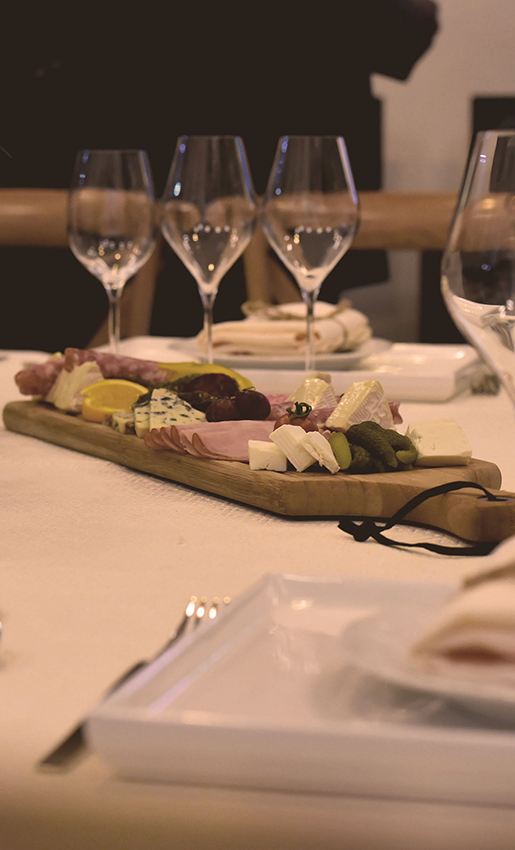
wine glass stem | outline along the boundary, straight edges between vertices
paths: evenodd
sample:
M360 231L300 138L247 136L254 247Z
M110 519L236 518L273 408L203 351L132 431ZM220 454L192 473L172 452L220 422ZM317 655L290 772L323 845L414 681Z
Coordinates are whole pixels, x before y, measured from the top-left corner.
M201 295L204 313L203 325L206 339L206 363L213 363L213 340L212 336L213 314L213 308L216 296L216 292L207 293L201 290Z
M108 316L108 330L110 351L117 354L119 350L120 332L120 304L123 287L111 288L110 286L107 291L109 305Z
M315 359L314 354L313 329L314 315L314 308L319 292L319 287L313 291L302 290L302 297L307 309L306 328L305 371L313 371Z

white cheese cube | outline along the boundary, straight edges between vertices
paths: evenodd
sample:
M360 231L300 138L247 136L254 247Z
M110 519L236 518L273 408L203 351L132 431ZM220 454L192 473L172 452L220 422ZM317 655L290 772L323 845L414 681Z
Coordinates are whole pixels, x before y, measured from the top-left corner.
M351 385L325 423L328 429L340 431L345 431L352 425L371 420L388 429L393 427L393 417L382 386L378 380L367 380L362 382L358 382Z
M444 419L422 420L410 424L406 432L417 450L418 454L416 462L417 466L429 467L466 465L472 456L472 449L460 425L453 419Z
M302 444L306 432L300 426L285 424L270 433L270 438L281 450L286 456L289 462L300 472L306 469L314 463L314 459L312 455Z
M333 474L337 473L341 470L328 441L320 432L306 432L301 445L312 455L314 459L318 461L320 465L326 468Z
M287 457L275 443L267 441L248 440L249 456L249 464L251 470L271 470L284 473L287 469Z

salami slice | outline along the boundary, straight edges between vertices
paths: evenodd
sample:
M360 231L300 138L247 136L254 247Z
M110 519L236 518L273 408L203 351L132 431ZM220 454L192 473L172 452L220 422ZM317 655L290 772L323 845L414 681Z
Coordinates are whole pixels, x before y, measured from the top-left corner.
M92 350L84 350L72 348L66 348L64 355L65 359L64 368L70 372L74 367L93 360L98 364L104 378L125 378L138 379L152 383L164 382L167 378L167 373L157 362Z
M30 366L22 370L15 375L15 381L21 393L25 395L40 396L46 396L55 382L62 369L71 372L74 367L79 366L86 362L96 362L104 378L124 378L152 384L165 382L167 378L167 372L159 366L157 362L91 350L84 350L73 348L65 348L64 357L53 357L43 363Z
M19 372L15 375L15 381L19 390L23 395L40 396L44 397L50 390L62 370L64 366L64 358L53 357L45 362L27 367Z

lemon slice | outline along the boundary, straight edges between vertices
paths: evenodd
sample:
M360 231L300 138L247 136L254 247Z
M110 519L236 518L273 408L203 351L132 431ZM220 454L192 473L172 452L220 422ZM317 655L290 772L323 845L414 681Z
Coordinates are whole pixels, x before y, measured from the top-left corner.
M91 384L81 392L84 397L82 413L84 419L94 422L104 422L106 418L118 410L130 410L132 406L142 394L148 392L148 388L142 385L122 379L110 379Z

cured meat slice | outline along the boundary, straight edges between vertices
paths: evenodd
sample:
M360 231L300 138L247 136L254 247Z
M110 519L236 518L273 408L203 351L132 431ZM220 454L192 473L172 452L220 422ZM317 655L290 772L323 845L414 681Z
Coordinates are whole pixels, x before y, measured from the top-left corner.
M85 350L73 348L66 348L63 357L53 357L43 363L30 366L22 370L15 375L15 381L21 393L25 395L40 396L46 396L52 387L63 368L69 372L75 367L87 362L96 362L104 378L117 378L138 379L143 382L158 383L167 381L167 372L159 366L157 362L91 350Z
M64 366L64 357L54 357L42 363L27 367L20 371L15 376L15 381L20 392L25 395L40 396L46 396L57 379Z
M105 378L136 378L155 383L167 381L167 372L159 366L158 362L104 352L67 348L64 354L65 361L64 368L70 371L76 366L92 360L96 361Z
M164 426L159 429L160 433L160 438L167 448L178 453L185 454L187 453L185 449L181 446L176 443L173 438L171 432L171 426Z
M181 429L177 428L176 426L172 426L172 438L180 447L183 451L196 457L202 457L192 444L192 437L195 432L195 428L191 426Z
M273 426L270 422L261 420L235 420L226 422L208 423L201 423L196 426L179 426L181 443L191 453L206 458L248 462L248 440L268 440ZM193 450L188 448L189 444Z
M144 440L145 444L151 448L159 450L169 450L169 447L163 439L160 433L160 429L153 429L144 434Z

